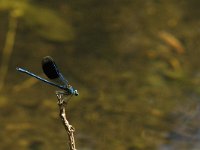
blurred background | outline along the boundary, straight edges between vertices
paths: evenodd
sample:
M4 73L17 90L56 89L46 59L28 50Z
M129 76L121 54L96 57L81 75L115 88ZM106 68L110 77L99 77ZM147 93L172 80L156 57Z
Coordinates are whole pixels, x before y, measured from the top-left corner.
M200 51L200 17L199 0L122 0L115 1L111 0L41 0L0 0L0 129L0 150L63 150L68 149L66 133L59 117L59 111L55 94L56 89L35 79L16 71L16 67L22 67L44 77L41 67L41 61L43 57L49 55L53 57L63 74L78 91L81 95L72 98L67 109L67 114L70 122L76 129L75 135L76 145L78 150L180 150L200 150L200 71L199 61Z

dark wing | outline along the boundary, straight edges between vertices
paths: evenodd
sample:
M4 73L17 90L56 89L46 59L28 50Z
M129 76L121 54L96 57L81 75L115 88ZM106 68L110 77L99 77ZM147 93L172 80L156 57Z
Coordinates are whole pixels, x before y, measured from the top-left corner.
M48 78L52 80L54 80L54 82L58 82L57 83L62 85L63 86L67 87L68 86L68 82L63 76L60 72L55 62L54 62L53 58L49 57L51 56L47 56L43 58L42 63L42 67L43 71Z
M54 61L50 56L47 56L43 58L42 63L42 67L43 71L45 74L49 79L55 79L59 78L60 74L60 73L57 66Z

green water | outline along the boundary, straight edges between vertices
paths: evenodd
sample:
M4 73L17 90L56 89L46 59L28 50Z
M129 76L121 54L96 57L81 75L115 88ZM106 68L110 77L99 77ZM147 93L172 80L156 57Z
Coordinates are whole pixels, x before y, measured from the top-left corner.
M37 74L42 75L41 60L44 56L49 55L53 57L63 73L73 86L79 90L80 96L72 98L67 109L67 115L71 124L76 128L75 136L77 150L196 150L200 148L200 120L200 103L199 74L200 70L199 61L200 50L199 35L199 26L200 2L196 0L167 0L136 0L132 1L128 0L111 1L105 0L100 1L94 0L70 0L66 1L60 0L55 1L51 0L36 1L26 0L0 0L0 62L4 56L2 51L5 46L6 35L9 31L10 12L17 13L17 27L15 31L14 46L10 59L4 87L0 94L0 150L63 150L68 149L68 138L60 119L55 93L55 89L43 83L31 81L29 77L20 73L15 70L16 66L24 67Z

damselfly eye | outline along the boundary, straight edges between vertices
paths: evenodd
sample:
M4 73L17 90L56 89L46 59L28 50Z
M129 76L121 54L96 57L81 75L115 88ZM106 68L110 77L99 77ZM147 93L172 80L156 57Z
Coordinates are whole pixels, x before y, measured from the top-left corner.
M74 90L74 95L76 96L80 95L79 94L77 90Z

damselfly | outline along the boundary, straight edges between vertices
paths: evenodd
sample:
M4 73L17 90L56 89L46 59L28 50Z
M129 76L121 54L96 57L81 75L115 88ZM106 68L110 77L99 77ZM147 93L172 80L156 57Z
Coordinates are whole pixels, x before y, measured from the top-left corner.
M49 56L47 56L43 58L42 63L42 67L43 71L45 74L49 79L54 81L58 83L56 83L52 82L45 79L26 70L22 68L16 68L17 70L21 72L29 75L39 80L49 84L56 87L60 88L63 92L62 94L66 95L70 95L73 96L73 95L77 96L79 95L78 91L73 88L60 72L56 64L53 59Z

